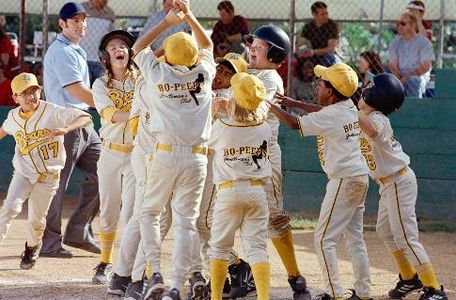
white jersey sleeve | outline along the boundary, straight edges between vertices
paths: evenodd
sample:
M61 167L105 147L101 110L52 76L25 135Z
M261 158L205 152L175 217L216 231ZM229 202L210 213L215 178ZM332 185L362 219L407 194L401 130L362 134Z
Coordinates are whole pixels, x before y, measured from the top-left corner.
M2 127L8 135L13 135L14 131L14 121L12 115L14 110L19 109L21 108L15 108L17 109L10 110L8 113L7 117L4 122L3 121Z

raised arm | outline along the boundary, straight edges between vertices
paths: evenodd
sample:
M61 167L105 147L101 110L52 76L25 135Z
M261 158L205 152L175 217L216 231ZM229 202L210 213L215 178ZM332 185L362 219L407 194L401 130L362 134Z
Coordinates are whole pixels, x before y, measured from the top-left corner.
M321 110L323 106L316 104L307 103L300 101L298 101L278 93L276 93L275 98L279 100L278 103L288 108L297 108L301 110L305 111L309 113L314 112Z
M299 124L296 118L290 114L280 108L280 106L276 104L269 100L267 100L267 101L270 106L270 111L275 115L284 123L290 128L294 130L299 130Z
M361 111L359 111L358 116L359 121L359 125L361 129L367 136L371 138L374 138L378 135L378 131L373 122L369 120L369 116L364 113Z
M56 128L52 130L49 134L49 137L53 137L66 134L74 130L85 126L91 122L91 117L89 114L85 114L80 116L66 126L61 128Z

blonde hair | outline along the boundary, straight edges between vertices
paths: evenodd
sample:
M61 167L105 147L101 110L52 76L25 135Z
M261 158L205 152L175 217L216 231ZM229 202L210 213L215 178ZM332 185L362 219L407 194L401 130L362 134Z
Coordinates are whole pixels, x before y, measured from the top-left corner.
M229 118L239 123L247 125L252 125L257 124L263 122L266 118L267 112L261 103L256 110L250 110L242 107L238 105L233 96L228 103L228 114Z

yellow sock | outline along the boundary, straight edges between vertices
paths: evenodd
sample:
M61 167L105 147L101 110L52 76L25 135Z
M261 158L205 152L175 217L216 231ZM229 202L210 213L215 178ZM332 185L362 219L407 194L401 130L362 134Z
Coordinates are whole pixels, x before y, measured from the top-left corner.
M257 263L252 266L252 271L255 282L257 294L257 299L260 300L269 300L270 284L270 267L269 263L265 262L259 262L261 263Z
M428 263L423 265L417 266L418 274L418 275L422 282L425 287L431 287L437 290L440 290L440 285L436 277L436 276L435 272L431 263Z
M116 237L116 232L107 233L101 232L100 233L100 245L101 253L100 258L101 262L106 263L112 263L112 255L115 237Z
M146 264L145 270L146 278L148 279L152 278L153 273L152 268L152 266L148 264Z
M215 259L210 261L211 296L211 300L222 300L223 288L227 274L228 268L228 261Z
M284 235L271 239L281 259L289 277L294 277L300 275L299 269L298 268L295 254L294 249L292 232L289 230Z
M391 253L396 262L397 265L399 269L399 271L403 280L408 280L413 279L416 273L416 271L413 266L407 258L404 251L402 250L398 250Z

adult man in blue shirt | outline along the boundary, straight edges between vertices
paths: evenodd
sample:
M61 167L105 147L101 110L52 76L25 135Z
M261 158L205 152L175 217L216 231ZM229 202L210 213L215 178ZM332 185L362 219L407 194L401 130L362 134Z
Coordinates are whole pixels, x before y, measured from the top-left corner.
M91 125L72 132L65 136L64 143L67 155L66 164L60 175L60 186L52 201L47 217L47 222L40 255L48 257L62 257L69 258L73 256L72 252L66 250L62 247L61 218L64 196L72 172L75 166L85 174L85 180L81 185L78 203L68 222L63 240L63 244L96 253L101 253L95 242L91 227L91 223L99 209L97 168L96 168L101 146L101 142L91 123ZM47 101L66 107L73 107L83 110L87 110L94 105L92 93L90 89L89 74L85 51L78 45L86 30L86 12L79 3L69 2L62 6L59 15L59 24L61 32L50 46L45 56L44 63L44 88Z

